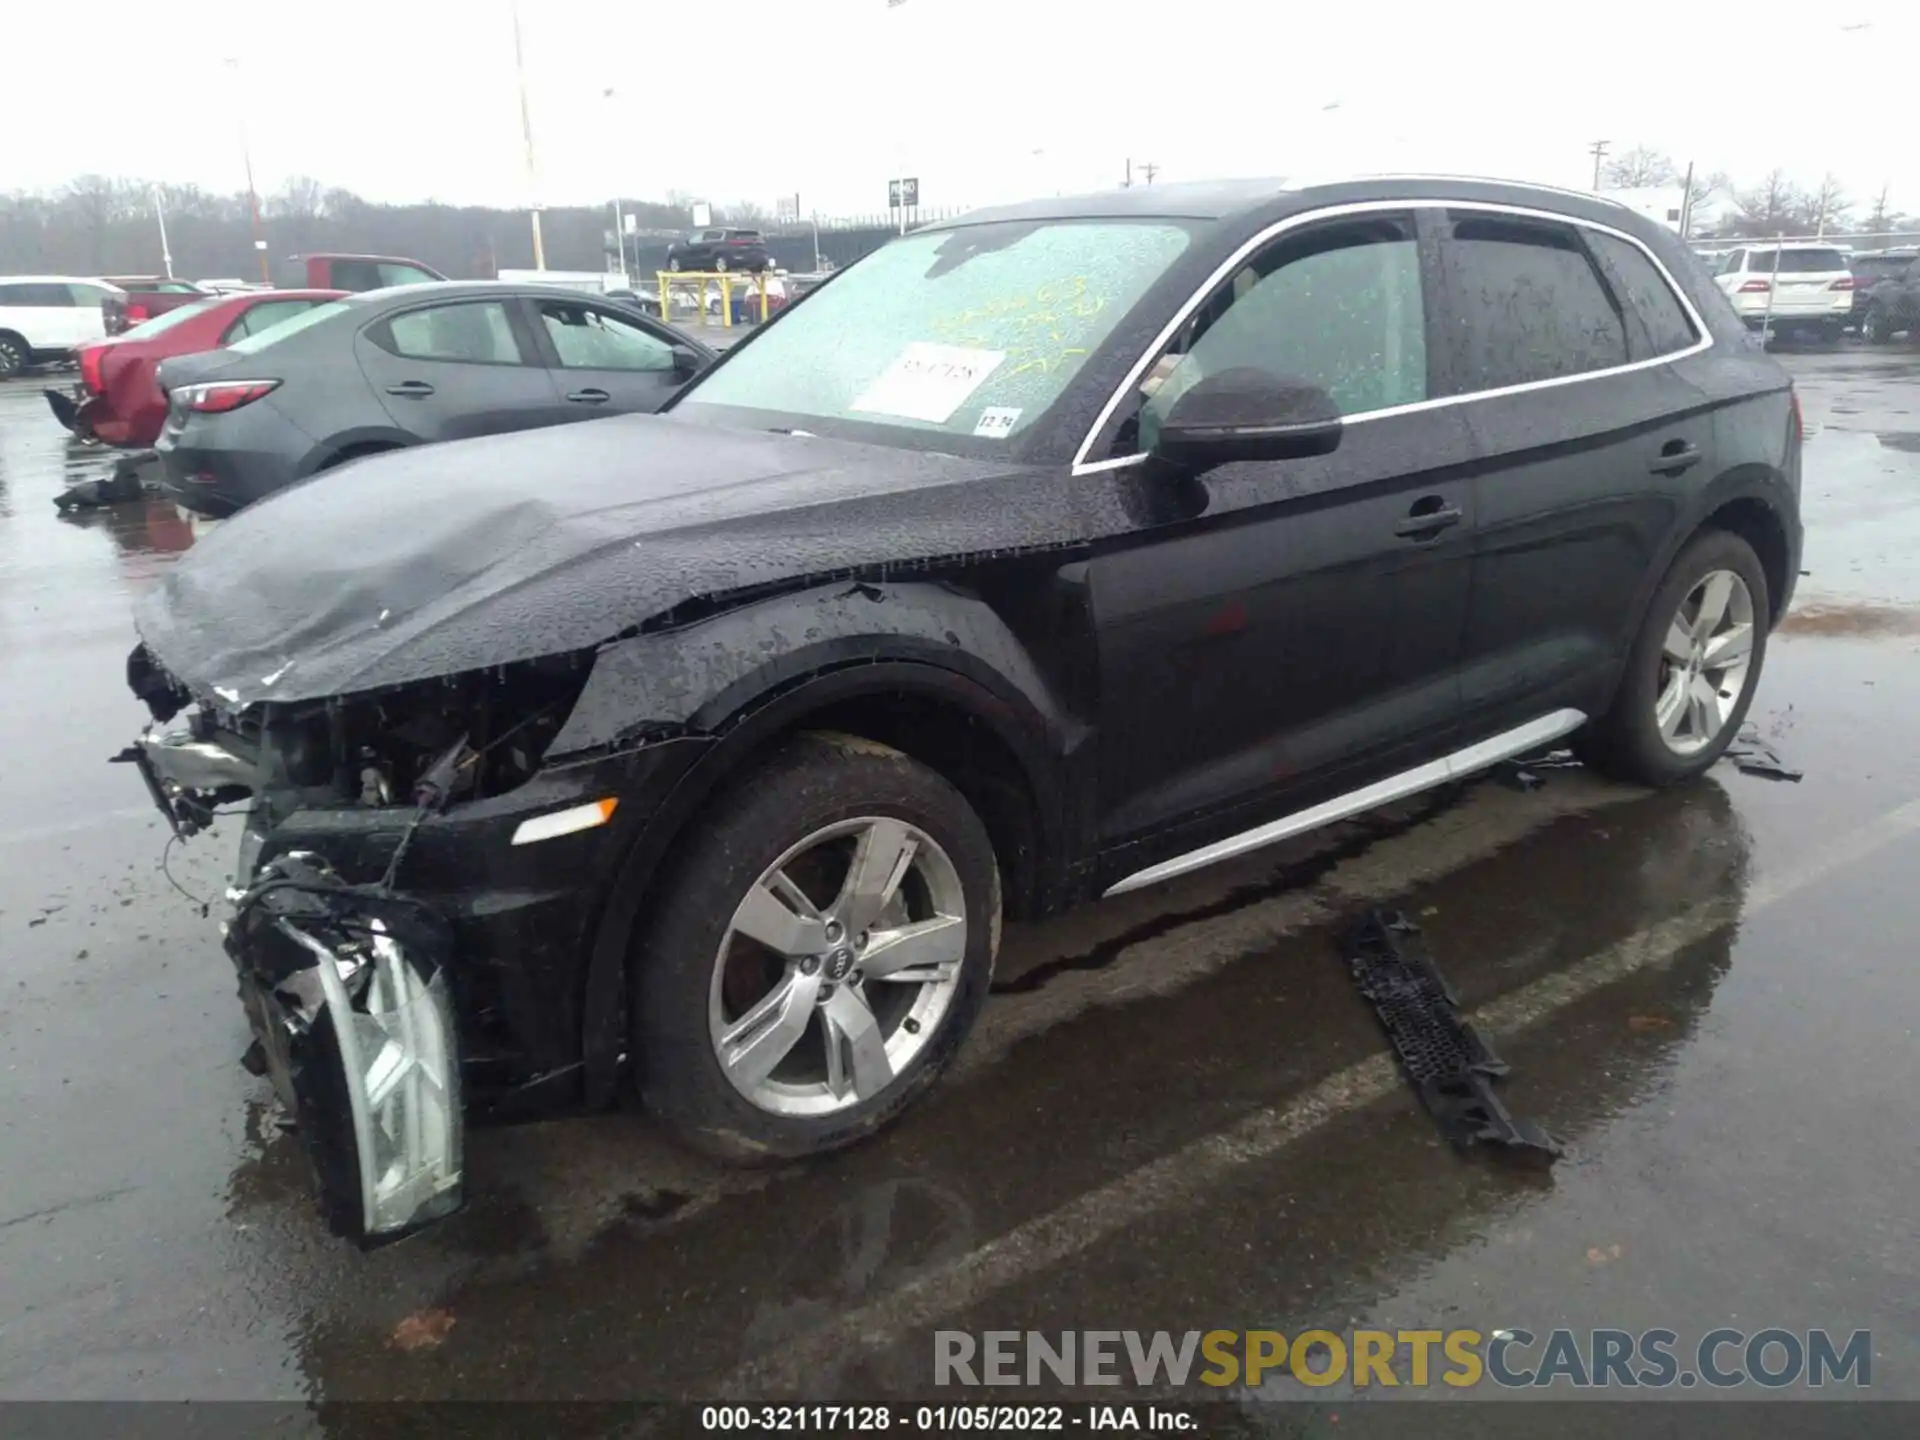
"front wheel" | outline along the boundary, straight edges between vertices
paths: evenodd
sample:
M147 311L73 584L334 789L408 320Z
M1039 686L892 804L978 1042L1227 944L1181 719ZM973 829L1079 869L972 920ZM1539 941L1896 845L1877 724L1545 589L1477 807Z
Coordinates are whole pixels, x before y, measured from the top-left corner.
M724 256L715 258L712 269L717 273L726 273L729 268L727 260Z
M1883 344L1892 338L1886 313L1881 307L1870 307L1865 315L1860 326L1860 332L1864 341L1871 344Z
M24 372L29 362L29 353L24 343L12 335L0 334L0 378L8 378Z
M1576 749L1595 767L1618 778L1654 786L1667 786L1696 777L1716 761L1737 732L1751 703L1764 660L1771 614L1766 575L1749 543L1735 534L1712 529L1695 538L1676 560L1651 602L1610 710L1577 738Z
M998 942L1000 903L998 869L986 829L962 795L940 775L897 751L853 736L799 735L717 800L682 853L663 906L631 956L635 1069L643 1104L694 1146L727 1160L791 1159L838 1149L877 1130L929 1086L954 1055L984 1004Z
M681 263L678 257L669 257L668 262L668 268L670 272L678 273L682 268Z

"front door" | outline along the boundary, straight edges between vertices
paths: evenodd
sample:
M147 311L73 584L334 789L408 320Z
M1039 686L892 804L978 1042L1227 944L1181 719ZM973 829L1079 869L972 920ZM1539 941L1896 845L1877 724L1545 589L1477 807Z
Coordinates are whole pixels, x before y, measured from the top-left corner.
M542 365L515 313L519 301L502 298L424 304L371 324L356 338L355 351L362 370L395 425L427 443L533 428L552 422L555 392L548 370Z
M1412 214L1388 213L1319 224L1282 236L1208 298L1152 367L1115 448L1147 451L1172 402L1202 375L1244 365L1319 385L1347 417L1340 446L1331 455L1287 462L1231 462L1193 476L1154 459L1112 472L1115 482L1173 516L1091 563L1101 659L1100 828L1112 867L1146 864L1444 755L1458 725L1457 658L1468 590L1474 523L1472 491L1457 469L1468 458L1466 430L1454 407L1413 408L1429 398L1427 270Z
M530 301L543 362L552 368L555 422L564 423L603 415L655 412L686 378L676 369L671 339L642 320L587 301L542 298Z

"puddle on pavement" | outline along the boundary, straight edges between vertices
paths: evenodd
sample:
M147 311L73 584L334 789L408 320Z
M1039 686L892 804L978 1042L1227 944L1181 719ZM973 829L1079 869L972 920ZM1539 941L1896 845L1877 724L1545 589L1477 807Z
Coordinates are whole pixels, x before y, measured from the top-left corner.
M1795 606L1774 632L1784 636L1848 636L1865 637L1920 634L1920 608L1866 603L1811 600Z

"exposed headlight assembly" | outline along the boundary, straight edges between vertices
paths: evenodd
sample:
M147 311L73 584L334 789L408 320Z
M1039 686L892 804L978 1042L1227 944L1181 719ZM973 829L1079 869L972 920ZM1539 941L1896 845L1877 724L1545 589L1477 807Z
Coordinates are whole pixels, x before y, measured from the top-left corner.
M463 1126L456 1033L446 967L452 936L444 921L421 903L369 887L346 886L312 855L289 855L267 863L241 898L227 938L262 1059L317 1171L323 1212L334 1232L368 1246L390 1240L456 1209L461 1202Z

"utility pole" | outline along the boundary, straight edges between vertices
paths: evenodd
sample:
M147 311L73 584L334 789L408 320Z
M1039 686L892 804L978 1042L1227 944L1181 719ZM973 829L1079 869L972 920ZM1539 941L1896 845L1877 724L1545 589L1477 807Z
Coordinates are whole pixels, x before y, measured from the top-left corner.
M1689 237L1692 225L1694 164L1690 159L1686 168L1680 212L1679 234L1683 241Z
M1146 162L1142 167L1147 184L1152 185L1159 168L1156 163Z
M267 246L263 233L259 201L251 160L249 139L245 119L247 97L240 82L241 66L239 56L226 58L224 63L234 71L238 117L238 127L247 183L250 211L252 240L257 255L262 283L271 283Z
M519 10L516 2L512 7L512 24L516 67L530 201L534 270L544 272L545 264L540 212L541 208L529 105L525 76Z
M1593 156L1594 160L1593 179L1592 189L1597 193L1601 190L1602 163L1611 142L1607 140L1597 140L1589 147L1589 151Z
M1152 162L1142 162L1140 168L1147 184L1152 184L1160 166ZM1134 183L1134 163L1130 157L1126 161L1123 188L1131 188Z
M1123 180L1123 188L1131 188L1133 183L1132 176L1132 162L1129 156L1125 163L1125 176Z

